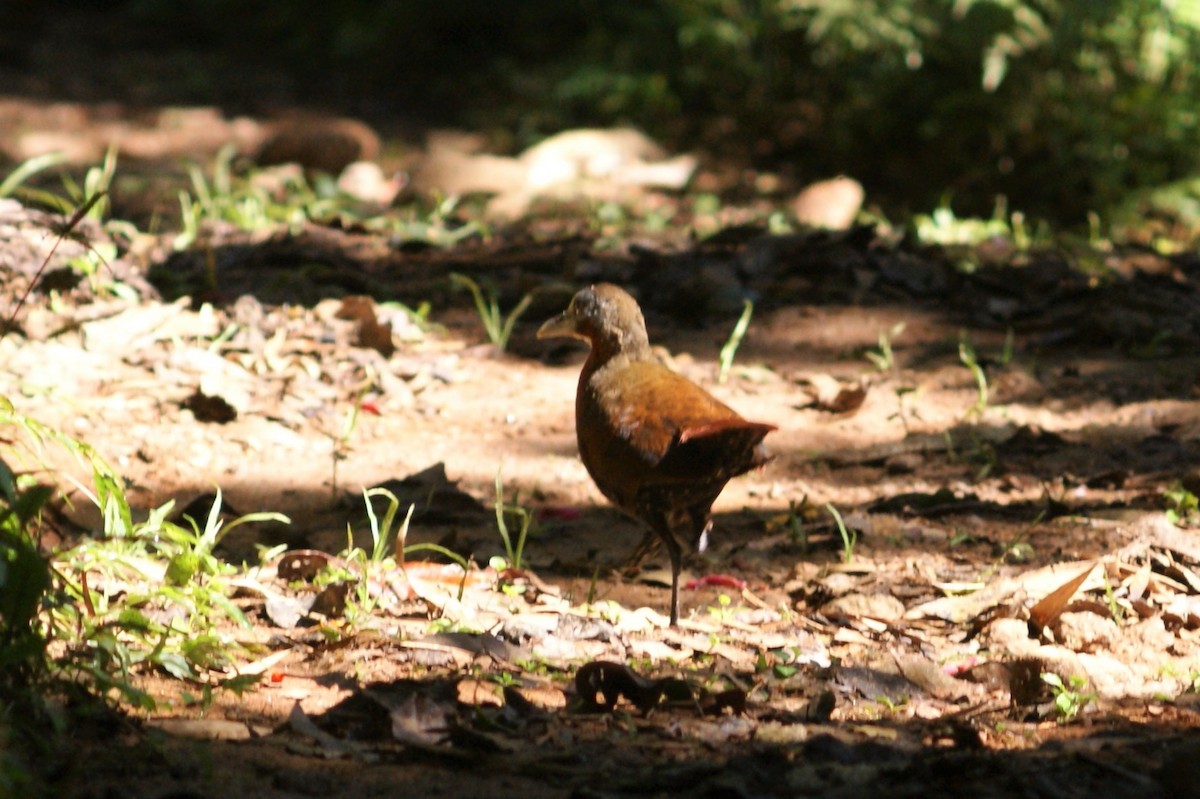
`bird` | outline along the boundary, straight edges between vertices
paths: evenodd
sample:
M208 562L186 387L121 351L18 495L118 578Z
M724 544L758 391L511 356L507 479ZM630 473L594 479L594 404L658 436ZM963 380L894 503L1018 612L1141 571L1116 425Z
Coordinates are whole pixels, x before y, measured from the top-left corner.
M711 525L711 506L730 479L763 465L769 458L761 442L777 426L747 420L691 380L669 369L652 351L643 315L634 297L615 284L599 283L578 290L562 313L548 320L537 330L537 339L572 338L586 341L591 347L580 374L575 401L576 434L580 458L599 491L621 511L646 525L664 543L672 565L670 627L679 625L679 579L684 551L704 550Z

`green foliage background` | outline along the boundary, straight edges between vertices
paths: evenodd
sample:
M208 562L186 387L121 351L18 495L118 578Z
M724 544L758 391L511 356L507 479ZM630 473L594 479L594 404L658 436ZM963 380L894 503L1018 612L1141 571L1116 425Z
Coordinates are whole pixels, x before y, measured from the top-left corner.
M1199 85L1194 60L1200 40L1200 2L1193 0L659 0L625 4L598 0L541 0L515 3L421 0L259 0L127 0L138 24L187 31L188 39L292 64L315 94L373 98L379 110L512 133L514 147L568 126L632 123L680 148L692 147L810 179L843 172L859 178L894 210L927 210L948 196L959 213L988 214L1001 193L1013 208L1069 222L1116 205L1134 188L1159 185L1197 173Z

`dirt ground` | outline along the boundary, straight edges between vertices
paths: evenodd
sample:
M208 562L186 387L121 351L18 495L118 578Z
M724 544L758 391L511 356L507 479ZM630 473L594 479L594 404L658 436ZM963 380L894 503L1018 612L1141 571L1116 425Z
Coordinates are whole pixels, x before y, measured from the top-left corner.
M0 344L0 393L21 411L90 443L117 467L142 512L172 499L202 515L219 486L229 512L283 511L292 524L247 527L222 542L226 559L257 564L259 544L333 553L367 541L361 490L384 484L415 507L408 543L437 542L477 564L464 594L421 565L373 612L348 623L336 613L286 615L274 599L314 599L282 575L278 558L247 572L236 597L252 620L260 688L242 695L218 691L209 707L183 701L191 687L148 673L141 683L160 699L156 712L80 720L42 766L52 795L70 797L496 796L1195 796L1200 710L1200 544L1186 509L1168 498L1199 492L1200 261L1139 251L926 250L877 228L773 235L732 215L708 222L726 233L696 244L681 232L696 218L686 196L642 199L675 207L678 226L614 243L576 214L533 217L447 249L416 247L317 222L257 235L216 226L190 249L171 251L169 230L133 249L123 244L99 278L35 291ZM622 568L643 532L604 503L575 454L572 404L582 349L533 341L535 325L563 307L573 288L603 278L636 291L665 360L750 418L774 424L767 467L733 481L718 501L710 550L689 559L681 628L665 627L669 572L660 553L635 570ZM0 275L7 318L57 240L54 216L0 199ZM110 134L118 110L9 97L0 107L7 142L52 126L60 137ZM450 288L451 271L491 281L506 307L534 292L507 354L488 345L467 296ZM489 571L489 559L504 552L492 508L497 477L536 521L525 551L528 573ZM164 183L181 180L180 153L215 154L214 125L180 126L180 115L144 126L161 132ZM743 295L757 303L727 382L717 382L717 360ZM110 236L86 223L50 257L51 274ZM85 501L65 510L58 532L67 544L97 528ZM115 198L132 217L172 193L151 182ZM392 351L363 333L373 320L390 324ZM1056 696L1041 674L1056 673L1075 693ZM830 504L855 538L848 558ZM131 288L123 298L102 291L111 279ZM138 175L155 175L155 161L137 161ZM368 295L368 314L345 298ZM429 325L411 311L429 301Z
M733 482L718 501L712 548L688 562L685 622L678 632L665 627L665 561L656 555L632 576L620 570L642 532L603 503L575 454L571 400L582 353L531 341L541 310L520 324L510 355L483 344L476 314L460 298L432 316L442 327L422 332L390 311L401 345L389 357L357 344L358 322L338 318L343 300L263 306L227 282L234 304L195 308L166 299L98 300L83 286L53 302L37 294L2 344L4 393L21 410L90 442L126 475L135 505L149 509L171 498L203 515L218 485L231 512L284 511L293 524L229 536L225 557L255 563L257 543L339 552L349 523L366 544L360 489L384 483L419 503L408 542L437 541L483 564L503 551L491 509L496 475L540 519L525 553L538 582L514 603L487 571L461 603L427 583L419 600L384 608L331 644L299 620L283 628L260 594L242 597L272 660L261 688L240 697L221 691L206 711L180 701L176 683L147 679L161 706L148 718L81 726L72 744L89 753L86 768L64 755L53 782L64 796L392 794L407 783L434 794L489 795L498 785L534 796L693 795L1086 795L1119 784L1122 796L1160 796L1194 745L1198 561L1194 533L1167 521L1165 492L1193 482L1197 458L1194 332L1147 354L1107 329L1130 308L1196 291L1190 263L1163 279L1135 271L1106 288L1082 286L1046 300L1038 324L1007 337L996 325L966 326L964 306L911 298L891 302L882 276L854 303L837 297L866 267L833 257L801 294L767 289L726 384L717 384L715 358L730 320L688 327L649 307L653 337L674 365L750 417L776 424L767 467ZM1084 679L1085 707L1067 724L1038 674ZM591 676L617 705L612 712L583 706L582 666L605 661L629 668ZM7 205L10 240L46 244L35 214ZM987 366L987 405L956 346L965 334ZM422 257L423 275L447 261L491 269L486 251ZM824 506L835 505L857 537L849 563ZM210 422L196 392L226 400L237 418ZM97 524L80 502L62 533L68 541ZM878 351L880 331L890 334L895 364L880 370L863 353ZM997 288L970 281L954 289L965 303ZM1040 601L1084 574L1083 581L1049 609ZM646 704L644 690L678 691L685 697ZM342 439L346 416L357 401L369 408ZM269 566L254 580L290 591ZM575 269L616 269L608 253ZM30 264L8 271L11 299ZM824 235L789 242L800 253L825 241ZM902 251L878 251L877 276ZM403 283L405 255L383 272ZM238 318L244 322L218 347L213 338ZM777 284L798 267L782 259ZM637 678L669 680L649 690ZM931 257L926 267L957 274ZM841 256L861 247L843 239Z

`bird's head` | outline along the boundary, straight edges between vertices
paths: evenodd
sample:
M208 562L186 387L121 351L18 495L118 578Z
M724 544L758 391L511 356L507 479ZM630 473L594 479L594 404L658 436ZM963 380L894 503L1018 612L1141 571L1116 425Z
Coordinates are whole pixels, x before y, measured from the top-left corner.
M612 284L602 283L584 288L575 294L564 312L544 323L537 332L537 338L542 339L570 337L588 341L595 350L602 350L612 354L648 348L649 344L643 315L635 300L624 290Z

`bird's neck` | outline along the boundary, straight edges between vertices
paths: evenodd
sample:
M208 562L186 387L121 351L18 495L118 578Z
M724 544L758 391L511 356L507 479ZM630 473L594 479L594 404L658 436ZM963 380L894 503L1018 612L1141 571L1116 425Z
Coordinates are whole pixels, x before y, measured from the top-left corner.
M597 337L591 340L591 349L582 371L584 381L592 374L614 359L623 356L625 360L632 362L646 360L654 360L648 339L644 331L617 330L607 335Z

